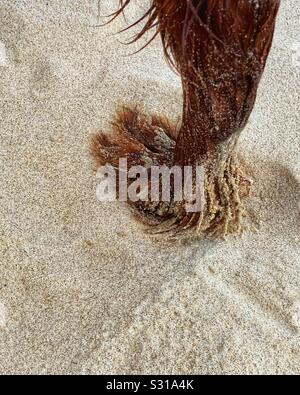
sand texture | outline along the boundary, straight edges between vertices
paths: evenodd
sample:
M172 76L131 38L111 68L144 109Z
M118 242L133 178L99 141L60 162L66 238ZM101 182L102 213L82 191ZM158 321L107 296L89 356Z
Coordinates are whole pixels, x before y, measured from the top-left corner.
M127 37L113 34L126 23L121 19L106 27L97 27L97 1L34 0L0 0L0 167L0 373L53 374L125 373L266 374L300 374L300 111L300 57L299 0L283 0L278 20L274 43L251 119L241 138L239 151L254 182L252 194L246 202L252 226L240 237L230 237L225 240L157 241L144 234L125 207L117 203L99 203L96 198L97 181L88 150L90 135L101 129L106 130L117 106L123 103L135 103L148 112L162 113L177 121L181 111L181 88L179 78L165 65L159 40L155 41L144 51L132 57L126 56L139 47L125 47L119 42ZM127 16L130 21L140 15L142 6L131 7ZM111 1L103 1L100 12L105 13Z

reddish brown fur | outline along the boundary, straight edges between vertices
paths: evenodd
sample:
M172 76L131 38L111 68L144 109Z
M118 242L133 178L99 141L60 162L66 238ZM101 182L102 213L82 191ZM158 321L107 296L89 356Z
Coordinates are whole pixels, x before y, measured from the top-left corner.
M113 125L115 135L111 138L100 134L94 137L91 150L99 165L110 160L117 167L117 158L127 156L133 164L140 163L145 156L154 163L169 163L173 157L173 163L182 165L189 164L204 164L208 172L215 164L222 148L226 147L238 138L240 132L245 126L253 107L258 86L271 46L277 12L281 0L152 0L149 9L142 18L133 25L145 21L144 26L132 41L138 41L148 30L155 30L152 39L160 34L166 56L170 64L178 71L182 78L184 100L182 122L176 141L175 151L165 146L160 152L155 143L156 126L163 129L174 140L176 131L166 120L153 118L150 123L135 110L126 109L119 114ZM118 17L132 1L128 0L120 0L119 9L112 15L112 19ZM228 158L233 154L229 148Z
M279 6L280 0L199 0L195 1L187 0L152 0L152 4L141 20L145 19L146 23L139 33L135 37L133 41L139 40L148 30L155 28L154 37L160 33L165 53L168 59L182 75L185 104L183 111L183 123L177 146L177 160L185 162L192 162L202 156L215 145L215 141L225 139L231 134L245 126L254 104L257 88L271 45L275 23L275 19ZM120 7L114 17L118 16L130 3L130 0L120 0ZM201 125L201 130L189 121L197 113L197 123ZM187 143L191 139L197 137L198 143L194 148Z
M136 108L124 107L119 109L112 124L112 135L108 135L101 133L94 135L91 144L91 155L95 158L97 166L103 166L108 163L116 167L119 165L119 158L128 158L128 167L138 165L146 165L149 163L155 165L167 164L171 165L173 160L175 144L174 137L177 134L175 129L166 118L157 116L150 118L139 112ZM155 139L160 137L160 144L155 144Z

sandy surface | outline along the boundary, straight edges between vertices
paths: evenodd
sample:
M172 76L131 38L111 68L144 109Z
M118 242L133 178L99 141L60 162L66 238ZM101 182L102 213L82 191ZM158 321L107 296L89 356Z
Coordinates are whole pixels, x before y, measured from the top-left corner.
M105 28L97 28L97 2L52 0L47 1L0 0L0 124L1 128L0 167L0 373L207 373L211 374L248 373L300 373L300 156L299 82L300 64L299 21L300 6L298 0L283 0L273 48L259 93L256 108L243 135L239 149L255 182L253 194L247 203L256 231L250 229L240 238L231 237L226 240L185 242L173 244L159 243L144 235L124 207L113 203L102 204L96 201L96 179L88 153L89 136L96 131L107 127L117 104L133 102L152 112L164 112L176 120L181 108L180 82L163 61L159 40L134 58L123 56L135 49L122 46L119 42L123 37L113 35L125 22L121 20ZM137 16L140 11L136 6L130 17Z

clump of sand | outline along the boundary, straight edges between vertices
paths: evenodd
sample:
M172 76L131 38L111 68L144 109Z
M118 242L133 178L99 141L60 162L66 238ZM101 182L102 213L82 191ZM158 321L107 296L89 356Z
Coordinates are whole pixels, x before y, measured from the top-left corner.
M300 289L299 124L299 27L297 16L300 6L297 0L282 1L273 48L259 92L256 108L240 142L239 150L254 181L252 196L246 204L253 225L240 237L230 237L225 240L195 240L172 243L158 242L143 234L125 207L114 203L100 204L96 199L96 181L88 151L90 135L101 128L106 129L117 105L124 103L136 103L149 112L162 112L176 120L181 110L180 82L164 62L159 40L134 57L122 56L138 48L121 46L113 33L125 23L121 19L103 29L97 26L98 1L16 2L2 0L0 6L0 96L1 100L0 247L0 373L207 373L211 374L248 373L300 373ZM141 12L140 7L131 7L129 18L134 18ZM110 2L104 1L102 13Z

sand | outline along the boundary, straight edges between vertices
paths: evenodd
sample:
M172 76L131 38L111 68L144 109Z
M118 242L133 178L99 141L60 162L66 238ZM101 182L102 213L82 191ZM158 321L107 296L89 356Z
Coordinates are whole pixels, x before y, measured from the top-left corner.
M300 156L299 81L300 67L299 18L300 6L298 0L283 0L278 21L274 44L259 92L255 109L240 142L239 151L254 182L252 194L246 202L252 225L241 237L229 237L225 240L157 241L144 234L125 207L116 203L99 203L96 198L97 182L88 150L91 133L107 128L116 107L123 103L136 103L146 111L164 113L176 121L181 111L180 82L164 62L159 40L134 57L124 56L138 48L124 46L119 42L126 37L113 34L126 23L121 19L106 28L97 27L97 2L51 0L47 1L2 0L0 4L0 123L1 129L0 162L0 373L28 374L181 373L210 374L300 374L300 368ZM140 6L130 8L129 20L141 14ZM101 10L104 14L110 1L103 1Z

